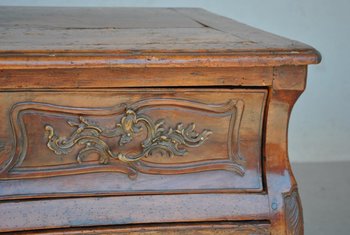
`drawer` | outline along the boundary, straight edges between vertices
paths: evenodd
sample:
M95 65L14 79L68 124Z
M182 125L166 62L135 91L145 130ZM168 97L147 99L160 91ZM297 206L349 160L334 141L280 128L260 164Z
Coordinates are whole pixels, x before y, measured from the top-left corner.
M262 191L262 159L261 155L263 118L267 91L263 89L163 89L91 90L13 92L0 92L1 107L0 116L3 121L0 127L0 142L1 146L0 159L0 195L1 199L31 197L60 197L76 195L95 195L179 193Z
M266 235L270 234L270 224L262 222L216 222L214 223L181 223L163 224L138 226L125 226L99 227L72 229L62 229L41 231L25 232L19 234L42 234L59 235L88 234L92 235L103 234L137 235L141 234L150 235L164 234L173 235L192 235L190 234L203 235L213 234L220 235L250 235L254 234L259 235Z

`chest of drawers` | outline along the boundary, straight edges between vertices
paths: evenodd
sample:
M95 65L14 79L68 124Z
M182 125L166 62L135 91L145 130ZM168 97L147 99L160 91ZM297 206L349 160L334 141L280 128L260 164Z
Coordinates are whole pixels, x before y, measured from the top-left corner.
M2 121L0 128L0 231L47 234L139 234L303 234L302 210L295 180L289 164L287 150L287 125L292 106L305 88L307 65L320 62L319 53L309 46L273 35L200 9L104 8L38 8L2 7L0 11L0 117Z

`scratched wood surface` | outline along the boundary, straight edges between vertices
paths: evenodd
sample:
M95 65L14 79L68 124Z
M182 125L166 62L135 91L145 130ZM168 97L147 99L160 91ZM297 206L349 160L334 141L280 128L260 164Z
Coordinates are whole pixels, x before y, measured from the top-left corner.
M1 7L0 12L0 67L9 68L26 68L79 67L87 65L94 67L116 66L121 67L207 67L268 65L317 63L320 57L317 51L307 45L280 37L248 26L227 18L215 15L201 9L162 8L119 8L45 8Z
M191 234L204 235L209 235L213 234L220 235L250 235L254 234L265 235L269 234L270 225L265 222L237 223L236 222L219 222L215 223L178 223L158 225L128 226L95 227L83 229L61 229L45 230L33 232L15 232L11 234L24 234L28 235L39 234L62 235L71 235L80 234L95 235L104 234L113 235L117 234L128 235L136 235L140 234L151 235L159 235L163 234L174 235L187 235Z
M4 108L0 114L3 118L12 117L0 129L1 137L6 143L5 150L0 153L1 164L0 183L1 188L0 197L19 197L60 196L107 194L132 194L184 192L223 191L262 191L261 147L262 121L267 92L263 90L195 89L150 89L146 90L130 89L114 91L109 90L82 92L4 92L0 94L0 101ZM194 147L179 144L179 149L187 150L184 155L169 147L168 152L146 155L140 159L142 164L134 164L132 168L127 168L132 162L123 164L117 159L100 151L88 154L78 162L77 157L84 149L85 144L75 144L64 153L56 153L47 146L49 142L46 126L50 125L57 136L61 136L68 139L73 136L78 127L70 126L67 122L79 123L79 116L101 128L107 127L112 128L125 116L125 109L124 104L139 115L146 115L153 121L163 120L165 131L161 132L166 136L168 130L182 123L184 129L193 122L195 132L202 133L206 130L210 132L203 141L196 141ZM108 149L115 153L120 152L133 156L145 151L141 144L152 130L148 130L147 123L141 123L143 129L126 144L120 144L120 136L98 138L108 145ZM108 164L100 164L101 157L107 157ZM63 146L55 150L66 151ZM86 129L86 137L92 137ZM220 91L220 96L212 95ZM129 180L127 176L136 178ZM81 138L77 136L74 140Z
M224 17L200 9L124 8L47 8L1 7L0 12L0 128L0 231L22 234L78 234L82 232L86 234L191 234L303 234L302 206L288 156L288 122L294 104L306 86L307 65L320 62L321 55L310 46L265 32Z

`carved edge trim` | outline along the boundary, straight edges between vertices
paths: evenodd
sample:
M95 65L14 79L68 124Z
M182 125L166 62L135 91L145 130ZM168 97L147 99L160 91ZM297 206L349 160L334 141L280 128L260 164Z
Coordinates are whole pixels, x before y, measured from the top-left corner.
M45 172L45 177L53 177L63 175L72 175L88 173L92 171L95 173L104 172L117 172L125 174L131 179L136 179L138 172L134 168L127 166L129 165L116 163L106 165L85 163L86 164L80 165L75 165L70 168L64 168L66 173L62 174L57 174L62 170L61 166L47 168L43 167L32 168L18 169L11 170L11 175L8 176L8 179L25 179L29 177L32 178L43 178L43 172Z
M0 140L0 152L6 149L5 148L6 145L4 141Z
M25 151L26 147L27 139L25 134L25 128L21 118L23 112L31 110L40 111L45 108L49 112L54 112L58 111L63 113L72 114L76 114L78 115L83 112L87 114L96 115L102 115L115 114L124 111L127 105L122 104L110 107L96 108L84 108L65 106L55 105L47 103L37 102L20 102L13 105L9 113L9 118L12 131L13 146L8 160L3 163L0 167L0 179L2 176L6 176L7 172L11 169L16 165L21 163L25 154L23 154L23 148Z
M6 173L16 165L21 164L24 158L27 140L25 133L25 128L21 118L24 113L32 111L41 111L44 109L49 112L60 112L68 114L79 114L99 116L121 114L128 106L122 102L122 104L109 107L95 108L84 108L56 105L38 102L21 102L13 105L10 114L10 121L13 132L13 140L14 146L9 159L0 169L0 178L13 179L22 178L31 175L30 169L22 170L14 170L12 176ZM243 101L239 99L230 99L228 102L219 104L207 104L199 102L180 99L166 98L159 99L157 98L151 98L138 101L130 105L129 107L136 110L145 108L147 106L161 106L169 105L169 101L174 106L196 109L214 113L231 113L239 119L239 123L242 118L242 114L244 105ZM244 175L245 169L244 165L237 160L243 158L238 151L238 156L234 155L231 159L233 161L223 160L219 160L215 162L211 162L216 170L221 169L232 171L242 176ZM181 169L174 169L158 164L152 164L143 162L137 166L144 169L136 169L141 172L154 174L171 170L172 174L177 173L183 173L184 170L191 168L188 164L182 164ZM120 171L128 174L130 178L134 178L135 169L132 169L137 165L129 164L125 169ZM196 164L192 170L195 172L205 171L209 162L203 162L203 164ZM238 147L233 148L239 150L239 125L236 133L233 138L237 138L235 143ZM80 169L81 173L91 172L86 169ZM72 169L66 174L74 174ZM108 171L117 167L112 165ZM151 170L151 166L159 168ZM229 136L235 133L231 132L230 131ZM33 177L37 174L33 171ZM235 108L237 113L233 112ZM233 123L231 119L230 125ZM99 167L99 171L103 171Z
M166 174L185 173L186 168L190 168L193 172L198 172L205 171L209 167L213 170L222 170L222 169L236 173L241 176L244 176L245 172L245 165L246 161L240 152L239 137L240 124L243 116L244 106L244 101L240 99L231 99L227 102L222 104L205 104L179 99L170 99L165 98L161 99L149 99L136 102L130 106L136 109L142 109L148 106L157 106L168 105L170 100L172 102L172 106L178 106L195 108L199 110L204 110L216 113L230 113L231 116L228 131L228 139L227 143L228 147L228 160L202 161L201 163L193 164L181 164L181 169L171 166L165 166L160 164L144 162L132 163L132 165L138 168L141 172L151 174Z
M228 151L229 157L232 161L237 163L243 167L243 170L246 162L240 151L240 145L239 132L244 110L244 102L241 100L237 100L236 104L235 105L236 112L232 112L230 121L229 125L228 142ZM241 173L244 174L244 171Z
M304 233L303 215L301 202L297 187L293 187L290 191L291 192L285 193L283 194L284 204L285 214L286 230L286 234L289 235L303 235Z
M209 161L202 161L196 164L190 163L192 164L181 164L179 169L179 166L160 166L160 164L154 163L139 162L131 163L136 169L140 170L140 172L150 174L174 174L176 173L181 174L185 174L187 169L191 169L191 173L206 171L221 170L225 170L237 173L238 175L243 176L245 169L244 167L229 160L211 160Z

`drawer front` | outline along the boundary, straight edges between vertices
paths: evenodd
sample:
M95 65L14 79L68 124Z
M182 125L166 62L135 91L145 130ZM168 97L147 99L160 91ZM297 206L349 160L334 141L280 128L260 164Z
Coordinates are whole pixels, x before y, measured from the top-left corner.
M46 196L56 196L110 194L175 193L187 192L254 191L262 191L261 146L261 130L267 91L263 90L207 89L144 89L132 90L105 90L50 92L0 92L1 109L0 113L3 123L0 128L0 142L1 146L0 159L1 166L0 183L0 196L4 198Z
M162 224L155 225L135 226L129 226L109 227L105 228L101 227L97 228L73 229L48 230L41 232L36 231L24 233L28 235L33 234L68 235L84 234L91 235L103 234L116 235L140 235L138 234L153 235L165 234L170 235L189 235L193 234L200 235L208 235L212 234L221 235L266 235L270 234L270 223L249 222L245 223L241 222L237 223L233 222L216 222L214 223L184 223Z

